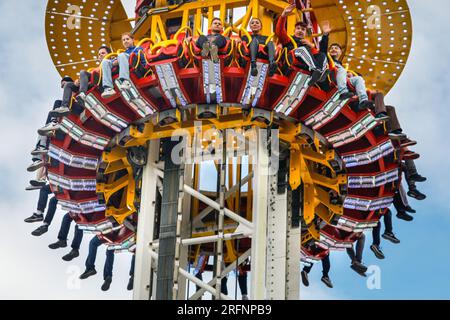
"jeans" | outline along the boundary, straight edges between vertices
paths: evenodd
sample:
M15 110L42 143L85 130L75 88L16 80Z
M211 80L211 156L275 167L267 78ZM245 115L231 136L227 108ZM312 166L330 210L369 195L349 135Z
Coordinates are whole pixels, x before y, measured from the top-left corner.
M238 273L238 282L241 293L241 295L248 295L247 280L247 272L243 272L243 274Z
M102 82L104 88L114 88L112 77L113 60L104 59L102 63L102 76L103 78ZM126 53L122 53L118 55L117 60L119 64L119 79L124 80L130 80L129 61L129 55Z
M407 198L406 192L402 185L400 185L398 192L395 193L393 202L394 206L398 213L399 212L403 212L409 204Z
M392 212L388 209L383 218L384 219L385 231L384 233L393 233L392 216ZM378 222L378 225L374 228L372 229L373 243L374 245L379 246L381 242L380 234L381 232L381 222Z
M67 107L68 109L71 105L71 101L73 94L74 93L78 92L80 88L73 82L67 82L64 87L63 92L63 93L62 107Z
M130 272L129 273L130 277L134 277L135 263L135 254L133 254L131 262Z
M90 242L89 245L89 251L88 256L85 263L86 269L89 270L95 269L95 263L97 252L98 247L104 243L96 236L94 236ZM114 262L114 251L110 250L106 250L106 257L103 274L104 280L109 277L112 277L113 266Z
M365 240L365 235L363 234L362 233L360 237L356 242L356 254L353 247L346 250L348 255L352 261L352 263L355 261L362 263L362 257L364 248Z
M40 190L38 203L37 210L38 211L43 213L45 210L47 206L48 197L52 192L49 184L48 184L43 187ZM49 201L48 205L48 209L44 221L45 224L50 225L52 221L57 208L57 205L58 201L55 196Z
M322 273L324 277L328 277L331 266L329 257L329 253L327 256L322 259ZM303 267L303 271L304 271L309 274L313 266L313 263L312 265Z
M196 43L196 46L199 48L203 48L203 45L208 41L209 41L213 44L214 44L220 49L224 48L227 44L227 42L226 38L222 35L218 34L220 35L209 35L207 36L201 35L198 39Z
M360 102L367 101L369 96L367 95L365 82L363 78L359 76L355 76L348 79L354 88L355 86L356 93L358 96ZM336 79L339 93L341 94L349 92L347 85L347 71L341 64L336 64L337 72Z
M253 37L249 45L251 60L251 62L256 62L258 56L259 50L259 45L261 44L265 45L265 43L261 43L259 39L257 37ZM270 63L274 62L275 51L275 47L273 42L271 40L265 47L266 50L268 54L269 61Z
M90 79L92 74L84 70L83 69L80 73L80 86L79 90L81 94L82 93L86 94L88 90L89 86Z
M67 214L65 214L62 220L60 230L58 235L58 239L63 241L67 240L69 231L70 230L70 226L73 220L68 212ZM75 250L79 250L83 237L83 231L78 228L78 225L76 225L75 228L74 236L71 247Z

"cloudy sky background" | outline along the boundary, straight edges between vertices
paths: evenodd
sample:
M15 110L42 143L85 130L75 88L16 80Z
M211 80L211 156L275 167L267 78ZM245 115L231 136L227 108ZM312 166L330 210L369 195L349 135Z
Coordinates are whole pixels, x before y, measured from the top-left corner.
M2 144L0 159L1 192L0 197L0 299L130 299L132 294L126 291L130 258L128 254L116 254L113 283L108 293L101 292L104 247L99 248L97 263L98 275L82 282L76 281L77 275L83 271L88 242L92 236L85 235L80 258L68 264L60 258L71 249L52 251L46 246L55 241L63 213L59 210L56 215L51 230L39 239L29 235L37 225L26 225L22 220L35 212L38 193L23 191L32 177L25 169L30 163L29 153L35 145L37 128L43 124L54 99L60 97L59 78L48 53L45 39L44 24L46 0L10 1L0 0L2 19L0 23L0 55L2 63L0 70L0 113ZM419 188L428 195L428 199L421 203L410 201L418 211L413 222L409 223L394 219L394 230L403 243L397 246L382 242L387 260L376 260L369 248L372 237L368 234L364 259L367 264L379 267L381 271L381 290L369 290L365 280L349 269L349 261L345 253L333 253L331 257L332 269L330 275L336 288L332 290L326 289L320 281L320 264L310 274L311 287L302 291L302 298L331 299L450 299L450 254L448 248L450 240L449 190L450 172L448 168L450 132L448 123L450 116L448 105L450 57L450 46L446 40L450 34L447 12L450 8L449 2L444 0L409 0L415 31L410 59L399 81L387 98L387 103L396 106L405 131L420 143L413 149L423 155L418 163L419 170L430 180Z

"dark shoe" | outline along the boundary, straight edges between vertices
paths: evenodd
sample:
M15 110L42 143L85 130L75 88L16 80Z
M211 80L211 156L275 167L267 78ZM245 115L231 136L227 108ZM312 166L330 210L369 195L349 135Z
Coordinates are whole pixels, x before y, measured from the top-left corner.
M353 265L350 266L352 270L353 270L361 276L363 277L367 277L367 276L363 270L359 268L355 265L351 264Z
M412 146L417 145L417 142L413 140L411 140L407 138L400 141L400 148L404 148Z
M129 291L133 290L134 282L134 277L130 277L127 287L128 292Z
M306 271L302 271L301 273L301 277L303 285L306 287L310 286L309 285L308 273Z
M368 100L366 100L361 102L360 102L358 106L359 111L361 111L373 108L374 106L373 102Z
M378 259L385 259L385 257L379 246L378 246L374 244L373 243L370 247L370 248Z
M104 282L101 288L102 291L108 291L110 288L110 286L112 282L112 277L107 277L104 281Z
M33 215L25 219L24 222L29 223L31 223L40 222L44 220L44 218L43 214L41 214L33 213Z
M321 279L321 280L327 287L332 288L333 288L333 285L329 277L327 276L323 276Z
M346 100L350 99L354 97L354 93L349 91L345 92L341 94L340 93L339 99L342 100Z
M385 122L389 120L390 118L386 113L382 112L378 114L374 117L379 121Z
M386 232L381 236L385 239L395 244L399 244L400 242L400 240L396 238L394 234L392 233L386 233Z
M426 195L420 192L419 190L415 189L410 189L407 194L408 196L420 201L426 199Z
M43 167L46 164L41 160L37 160L33 162L34 163L30 165L27 169L28 172L33 172Z
M412 214L416 213L416 210L414 209L409 205L405 207L405 211L409 213L414 213Z
M212 62L215 64L219 63L218 49L217 45L213 44L211 44L210 49L210 54Z
M420 158L420 155L412 151L409 151L409 150L405 152L402 158L404 159L402 160L416 160Z
M58 241L49 245L48 247L53 250L61 248L63 248L67 247L67 241L65 240L58 240Z
M24 189L27 191L41 190L39 189L43 188L39 186L37 187L29 185L29 186Z
M83 280L88 278L89 277L94 275L97 274L96 270L94 269L86 269L84 273L80 275L80 277L79 278Z
M406 134L402 133L402 131L400 130L395 130L393 131L388 134L389 138L393 139L394 140L400 140L406 138Z
M278 66L276 62L271 62L269 65L269 67L268 76L271 77L275 74L278 68Z
M34 187L42 187L46 185L47 183L46 179L45 178L42 180L30 180L30 185Z
M399 219L410 222L410 220L411 222L414 218L405 212L403 211L398 211L397 215L396 215L398 219Z
M256 62L252 62L251 65L251 76L256 77L258 75L258 71Z
M62 257L63 260L66 261L71 261L75 258L79 256L79 251L75 249L72 249L68 254Z
M311 78L308 84L310 86L314 86L318 81L321 77L322 76L322 72L320 70L316 69L314 70L313 70L311 74Z
M414 174L409 177L409 178L411 181L418 182L424 182L428 179L427 178L422 176L419 174Z
M45 224L39 227L31 233L34 236L38 237L42 235L47 232L48 232L48 225Z

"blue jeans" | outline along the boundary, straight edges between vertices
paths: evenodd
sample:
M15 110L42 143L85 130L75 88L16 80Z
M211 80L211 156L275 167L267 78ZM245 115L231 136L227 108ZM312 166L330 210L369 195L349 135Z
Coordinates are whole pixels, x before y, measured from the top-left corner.
M131 278L132 277L134 276L135 264L135 254L133 254L131 264L130 270L129 274Z
M70 226L73 220L70 216L69 212L63 217L61 224L60 230L58 235L58 239L61 240L67 240L69 231L70 230ZM74 236L71 247L75 250L79 250L83 237L83 231L78 228L78 225L76 225L75 228Z
M39 211L44 212L47 206L48 197L52 192L48 183L47 185L46 185L40 189L39 197L37 209ZM49 201L48 206L47 213L45 217L44 222L45 224L50 225L57 209L57 205L58 201L55 196Z
M89 270L95 269L95 263L97 252L98 247L104 243L96 236L94 236L90 242L89 245L89 251L88 256L85 263L86 269ZM103 275L105 281L107 277L112 277L113 266L114 262L114 251L108 250L106 250L106 257L103 274Z
M392 216L392 212L388 209L384 216L385 233L393 233ZM381 242L380 234L381 232L381 222L379 221L376 227L372 229L373 240L373 244L379 246Z
M367 101L369 96L367 95L365 82L363 78L359 76L355 76L348 79L353 87L354 86L360 102ZM347 85L347 70L342 66L336 63L337 71L336 79L339 93L341 94L349 92Z
M102 63L102 84L104 88L114 88L112 77L113 60L109 60L105 59ZM117 59L119 63L119 79L124 80L130 80L129 63L129 55L125 53L119 54Z
M359 237L356 241L356 253L353 247L352 248L348 248L346 249L347 253L350 258L352 262L356 261L360 263L362 263L362 259L365 242L365 235L363 234L361 234L360 239Z

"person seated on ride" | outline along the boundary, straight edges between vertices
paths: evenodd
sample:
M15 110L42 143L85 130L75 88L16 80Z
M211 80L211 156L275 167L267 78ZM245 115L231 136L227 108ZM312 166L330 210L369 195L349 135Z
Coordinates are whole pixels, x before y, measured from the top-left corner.
M116 94L112 78L112 70L115 66L119 66L119 79L121 83L120 86L121 89L131 89L130 74L130 66L129 61L131 53L137 53L142 52L143 48L141 47L136 47L134 44L134 36L130 32L126 32L121 36L123 47L126 50L118 55L117 59L111 60L106 59L102 63L102 83L104 90L102 97L106 99Z
M325 24L322 29L324 34L321 41L320 50L315 47L315 45L305 38L307 34L307 29L308 25L304 22L297 22L295 25L294 33L291 37L287 34L286 27L287 16L297 7L294 3L286 7L278 20L275 33L283 47L290 51L294 50L294 54L296 59L301 65L305 65L311 73L311 79L309 85L312 86L320 80L324 78L328 66L327 51L327 46L322 44L328 44L328 35L331 30L329 24Z
M358 110L362 110L371 108L372 110L374 107L373 102L369 101L366 86L363 77L354 75L350 72L343 66L341 62L342 50L342 46L337 43L332 43L329 49L329 54L333 60L335 64L336 68L336 81L341 100L349 99L353 97L354 93L349 91L347 80L354 87L359 100Z
M61 108L65 111L70 112L71 101L74 94L78 93L77 99L77 103L82 106L84 106L84 103L91 79L93 73L100 73L100 65L94 69L89 72L85 70L81 70L79 79L70 82L66 82L64 86L62 104ZM112 52L110 48L106 46L101 46L98 50L97 61L101 64L103 60L106 56Z
M263 55L268 57L269 63L269 70L268 75L273 76L277 69L277 64L275 61L275 46L273 41L268 41L268 36L261 35L262 25L262 21L258 18L252 18L249 24L251 31L251 40L245 35L235 41L239 42L237 43L244 42L248 47L250 52L251 64L251 75L255 77L258 75L257 65L256 63L258 57L261 57L260 46L261 45L265 51Z
M206 35L200 35L195 44L197 48L202 49L201 56L206 59L206 58L210 57L213 63L218 63L219 59L218 54L219 50L225 48L227 44L227 39L222 35L223 29L223 24L220 18L215 17L212 20L210 28L210 34Z

